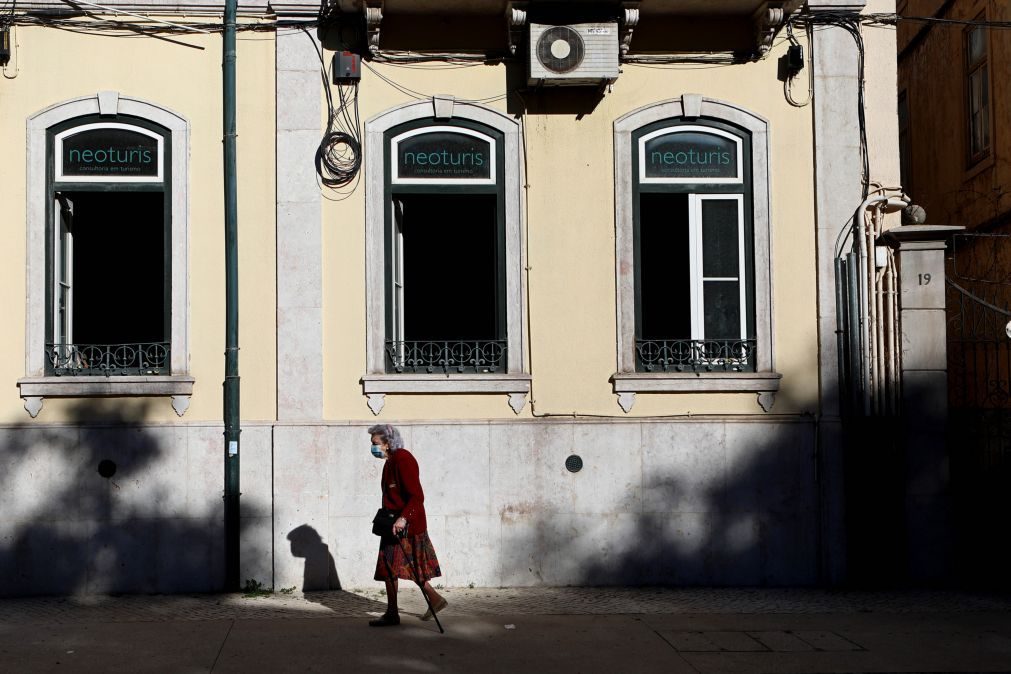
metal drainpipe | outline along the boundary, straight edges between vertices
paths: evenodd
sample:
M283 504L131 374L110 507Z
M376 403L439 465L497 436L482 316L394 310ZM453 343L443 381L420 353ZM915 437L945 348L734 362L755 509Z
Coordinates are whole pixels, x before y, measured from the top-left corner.
M223 39L224 44L223 73L223 130L226 300L226 339L223 405L225 450L224 465L225 590L232 592L239 591L239 501L240 497L239 454L240 421L239 414L238 319L237 189L236 184L236 84L235 80L237 0L226 0Z

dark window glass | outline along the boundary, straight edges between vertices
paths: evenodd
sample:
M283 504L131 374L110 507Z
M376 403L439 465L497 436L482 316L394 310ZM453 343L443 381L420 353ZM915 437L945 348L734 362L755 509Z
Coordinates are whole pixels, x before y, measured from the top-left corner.
M64 138L62 162L64 176L142 177L157 176L160 160L157 139L140 133L118 128L100 128L80 132Z
M640 302L640 337L644 339L689 339L691 335L691 317L689 224L688 195L672 193L645 193L641 195L640 208L638 289Z
M738 203L734 200L708 200L702 200L703 277L737 277L739 273Z
M499 286L496 195L428 194L402 194L395 198L402 206L401 230L402 238L404 341L453 340L491 340L500 339L498 321Z
M111 344L167 342L165 312L165 236L163 192L75 192L70 194L74 204L73 313L74 342L78 344Z
M980 26L970 29L966 35L966 62L969 147L969 161L972 165L988 155L990 144L989 77L988 73L987 28ZM981 15L975 20L983 21L985 16Z
M645 142L645 176L652 178L696 178L702 181L709 178L732 178L737 177L738 154L737 145L733 140L710 133L688 131L663 134Z
M488 179L491 175L491 146L488 142L467 134L446 132L432 132L415 135L399 142L397 162L399 178L417 178L438 180L471 179Z
M704 327L705 338L709 340L720 339L741 339L740 320L740 284L736 281L705 281L703 285Z

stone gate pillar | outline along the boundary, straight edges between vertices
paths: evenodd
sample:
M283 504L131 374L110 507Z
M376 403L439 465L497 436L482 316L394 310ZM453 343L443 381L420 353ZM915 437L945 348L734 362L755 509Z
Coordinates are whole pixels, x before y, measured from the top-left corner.
M834 272L835 246L839 231L847 226L847 219L862 200L861 149L859 132L860 52L851 34L841 27L825 25L814 31L811 42L814 155L816 181L815 204L818 269L819 407L819 456L822 555L821 566L823 580L832 586L844 582L847 576L846 494L843 431L840 406L837 343L836 289ZM861 12L867 0L807 0L807 10L812 13Z
M943 579L949 570L951 534L947 440L947 373L944 252L948 236L965 228L948 226L908 225L890 229L880 239L895 249L898 257L900 298L902 407L900 417L905 464L905 530L907 545L907 568L910 579L916 582L929 582Z

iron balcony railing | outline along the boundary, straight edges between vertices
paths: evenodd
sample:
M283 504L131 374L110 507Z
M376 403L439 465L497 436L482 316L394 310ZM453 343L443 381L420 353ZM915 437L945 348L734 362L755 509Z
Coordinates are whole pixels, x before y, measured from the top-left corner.
M387 371L398 373L480 373L506 372L507 341L503 340L449 340L427 341L406 341L386 340Z
M102 344L64 344L46 343L49 374L57 376L103 376L126 375L170 375L170 342L157 342L152 343Z
M636 340L637 370L647 372L751 372L755 370L755 360L756 340Z

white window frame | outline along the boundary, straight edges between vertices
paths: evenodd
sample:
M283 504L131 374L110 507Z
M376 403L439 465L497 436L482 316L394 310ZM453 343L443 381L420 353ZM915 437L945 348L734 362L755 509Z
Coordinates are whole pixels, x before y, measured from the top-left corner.
M441 129L459 133L466 131L460 127L445 125L445 118L434 118L435 108L431 100L398 106L366 121L366 373L362 376L363 392L373 413L378 415L384 407L386 394L463 393L507 393L510 406L517 415L522 409L530 389L530 377L524 348L523 331L524 301L522 292L523 248L522 244L521 193L523 164L521 129L516 121L497 111L475 104L456 101L452 107L452 117L474 121L503 133L503 174L495 178L503 183L506 270L505 277L507 360L505 372L495 373L425 374L387 373L385 367L386 314L385 243L386 209L396 207L387 201L385 182L387 160L385 134L388 130L405 123L423 119L433 119L433 125L411 130L419 134ZM461 181L438 180L433 182L465 183Z
M38 416L46 397L146 396L171 396L173 409L181 416L188 408L194 382L189 373L188 286L188 186L189 124L186 119L166 108L134 98L121 96L116 92L103 91L96 95L63 102L36 113L27 119L27 160L26 219L27 241L26 283L27 291L26 314L25 376L17 382L29 415ZM77 118L96 115L109 116L125 115L148 120L167 129L171 134L172 163L170 176L164 177L171 182L171 374L167 376L46 376L46 319L48 311L46 269L47 252L46 232L52 228L47 179L48 151L47 136L49 129L60 123ZM81 182L74 176L72 182Z
M631 410L637 393L694 392L752 392L758 394L758 403L767 411L771 409L781 376L774 369L775 351L773 321L771 227L769 173L769 128L766 119L736 105L695 94L684 94L679 98L652 104L632 111L614 122L615 192L617 347L617 369L612 380L619 404L626 413ZM666 120L685 121L689 125L700 118L729 123L747 130L751 135L752 216L754 267L754 332L757 343L755 372L722 372L648 373L636 372L635 353L634 181L640 167L632 164L632 135L637 129ZM714 128L703 126L707 133L714 133Z
M68 211L73 218L73 203L65 208L63 204L63 196L59 195L54 200L53 227L52 235L53 245L53 342L57 344L73 344L73 282L72 278L74 266L73 256L74 238L72 227L68 227L64 215Z
M393 275L392 281L393 287L394 318L395 322L392 331L393 339L400 344L401 351L398 355L398 360L403 360L403 345L406 335L404 292L405 294L404 275L403 204L402 200L394 199L393 207L393 218L391 218L392 233L392 240L391 253L393 257L392 271Z
M732 281L739 283L739 300L740 314L739 339L747 339L747 279L743 276L745 268L744 215L744 196L739 194L706 194L690 193L689 198L689 220L690 276L692 316L692 340L706 340L704 325L705 295L705 282L710 281ZM703 267L703 259L702 206L705 201L737 201L738 267L738 277L705 277Z

